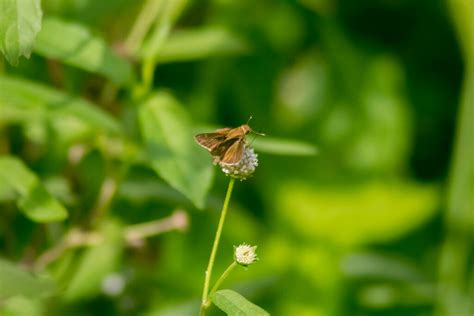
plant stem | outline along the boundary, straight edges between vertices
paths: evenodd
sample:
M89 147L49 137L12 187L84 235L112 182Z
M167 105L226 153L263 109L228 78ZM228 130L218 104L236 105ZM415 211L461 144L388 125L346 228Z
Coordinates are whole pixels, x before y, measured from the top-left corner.
M188 228L188 218L186 212L182 210L176 210L169 216L161 219L128 226L123 229L123 237L129 246L133 246L146 239L154 236L175 230L182 231ZM73 228L65 235L63 239L39 256L34 263L34 271L41 271L51 263L60 257L66 250L88 246L96 246L104 242L105 238L100 231L93 230L91 231L83 231L77 228Z
M93 212L91 224L95 225L99 223L105 216L110 206L118 188L117 180L112 177L106 177L103 182L101 186L98 198Z
M140 88L144 91L139 91L138 95L144 94L151 90L154 78L154 71L156 67L159 54L167 39L175 22L184 9L188 1L189 0L168 0L163 2L163 5L160 7L162 12L156 20L155 25L148 39L146 46L142 64L142 75L143 87Z
M159 0L148 0L144 5L137 18L134 25L125 42L125 46L128 52L134 55L141 46L142 43L145 36L148 32L153 23L156 18L163 1Z
M472 298L472 289L474 289L474 280L472 262L474 234L474 198L474 143L471 138L474 133L474 60L473 56L474 50L474 28L472 22L474 11L474 5L473 1L449 0L454 22L458 29L458 34L465 61L465 74L460 107L457 120L457 128L449 179L448 196L445 216L444 214L446 235L441 251L438 270L439 278L436 315L445 316L451 315L462 316L473 316L474 302Z
M187 213L183 210L175 210L171 215L165 218L160 219L148 222L137 224L129 226L124 229L124 238L129 244L133 244L137 242L153 236L174 230L183 231L188 228L188 217Z
M216 292L222 283L227 277L234 268L238 265L235 260L229 266L222 274L213 287L209 293L209 296Z
M235 179L231 177L228 187L221 214L213 245L211 252L207 269L205 273L205 278L202 299L200 310L200 316L204 316L208 304L209 286L211 278L213 266L214 266L215 258L223 228L228 207L234 184Z

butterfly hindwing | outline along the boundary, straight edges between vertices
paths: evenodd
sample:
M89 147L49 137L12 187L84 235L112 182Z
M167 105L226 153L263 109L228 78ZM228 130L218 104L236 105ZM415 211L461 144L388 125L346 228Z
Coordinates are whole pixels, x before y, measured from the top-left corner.
M244 153L245 143L244 145L244 140L243 138L235 141L220 157L220 163L230 165L238 164L242 159Z

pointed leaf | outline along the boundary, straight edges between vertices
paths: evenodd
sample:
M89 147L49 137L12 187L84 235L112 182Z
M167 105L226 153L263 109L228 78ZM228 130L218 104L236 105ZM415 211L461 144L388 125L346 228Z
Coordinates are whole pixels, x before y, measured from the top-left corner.
M42 13L40 4L40 0L0 0L0 50L9 62L14 65L18 64L18 60L21 55L29 58L35 38L41 27L41 23Z
M156 57L157 61L161 63L166 63L188 61L203 59L217 56L243 54L247 49L246 44L234 34L224 29L215 27L195 30L181 30L176 32L169 36L168 40L164 43L162 49L158 50L154 48L153 43L149 41L145 43L142 53L143 57L152 55Z
M17 202L19 208L27 217L34 221L41 222L46 222L57 221L65 219L68 215L66 209L55 199L49 194L40 182L36 175L24 165L22 161L14 157L6 156L0 157L0 183L4 186L8 186L20 196Z
M229 315L232 316L265 316L270 315L267 311L249 301L244 297L238 293L234 291L226 289L215 292L211 297L212 302L218 307Z
M313 156L318 153L318 149L312 144L307 143L302 141L286 139L282 139L265 136L267 137L258 137L252 144L256 150L260 152L278 155L301 156Z
M2 302L2 304L0 307L0 316L41 316L45 314L43 310L42 302L37 299L29 299L22 296L14 296Z
M158 174L174 188L182 193L187 197L199 208L203 207L207 193L210 188L213 176L213 168L211 160L206 151L201 148L194 142L190 118L188 114L173 97L165 93L160 93L153 96L140 107L140 121L143 138L147 145L152 167Z
M46 18L43 23L43 28L39 34L34 46L34 52L42 56L59 60L65 63L87 71L103 75L118 84L126 84L131 82L133 78L133 74L131 64L114 53L107 45L104 40L91 34L87 28L77 23L66 22L56 18Z
M15 264L0 258L0 300L1 300L20 295L29 298L41 298L52 294L55 290L55 285L51 279L44 277L37 277L23 270Z
M85 100L75 97L70 96L58 90L41 84L26 80L7 76L0 76L0 121L25 123L29 123L34 121L51 120L54 128L61 132L62 136L71 138L75 135L83 134L89 132L97 135L97 130L118 133L120 132L119 123L111 116L93 104Z

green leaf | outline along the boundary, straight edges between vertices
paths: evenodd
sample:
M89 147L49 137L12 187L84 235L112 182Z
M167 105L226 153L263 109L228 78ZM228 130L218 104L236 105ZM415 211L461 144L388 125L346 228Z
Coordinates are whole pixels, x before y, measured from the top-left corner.
M273 204L275 210L274 215L282 225L289 227L300 235L313 240L322 240L344 246L358 246L375 242L383 242L395 239L418 227L432 217L439 207L439 193L436 186L405 182L384 182L352 183L342 186L317 186L306 182L285 180L278 184L278 190L269 193L268 197Z
M166 181L174 188L182 193L192 201L198 208L202 208L213 178L213 167L208 153L194 142L190 118L185 109L170 95L162 92L152 96L141 106L139 115L142 135L147 145L152 168Z
M161 299L157 298L156 301L158 306L152 306L148 311L143 314L143 316L194 316L199 314L200 302L199 300L186 301L181 303L176 303L171 305L167 305L163 306Z
M40 4L40 0L0 0L0 50L11 64L17 65L19 57L22 55L29 58L35 38L41 27L41 23L42 13Z
M267 311L249 301L244 297L238 293L234 291L226 289L215 292L211 297L212 302L223 311L227 313L227 315L234 316L263 316L270 315Z
M104 40L91 34L87 28L79 24L75 23L66 22L56 18L46 18L43 23L43 28L39 34L34 46L34 52L42 56L59 60L65 63L87 71L100 74L108 78L118 84L124 84L131 83L133 79L133 73L131 64L114 53L107 45Z
M1 259L0 260L0 300L6 299L12 297L21 295L27 298L41 298L53 294L55 290L55 286L52 280L48 278L35 276L23 270L11 262Z
M317 154L318 152L317 148L313 145L305 142L295 140L274 138L266 136L267 137L259 137L255 139L252 143L256 150L260 152L278 155L307 156L312 156Z
M27 124L34 122L39 122L43 123L50 120L52 127L58 132L63 139L72 139L81 137L87 135L97 136L97 131L104 131L120 133L120 126L116 119L105 112L93 104L85 100L70 96L56 89L27 80L5 76L0 76L0 122L13 122Z
M41 222L47 222L63 220L67 217L67 211L60 203L49 194L40 182L36 175L24 165L22 161L14 157L4 156L0 158L0 181L3 186L8 186L17 193L20 197L17 201L18 206L27 217L34 221Z
M246 44L234 34L227 30L220 28L215 27L195 30L185 30L177 31L170 36L159 51L155 50L152 42L146 42L141 56L157 55L157 62L164 63L188 61L202 59L217 56L241 54L247 50Z
M29 299L22 296L14 296L2 302L2 305L0 305L0 316L41 316L45 314L44 309L42 305L40 300L36 299Z

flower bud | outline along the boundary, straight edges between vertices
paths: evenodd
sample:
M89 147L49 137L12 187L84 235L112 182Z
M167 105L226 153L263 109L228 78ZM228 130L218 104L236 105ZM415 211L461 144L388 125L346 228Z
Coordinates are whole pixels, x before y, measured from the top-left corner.
M234 248L234 260L239 264L246 267L247 266L257 261L258 259L256 252L255 252L257 247L246 244L242 244Z

